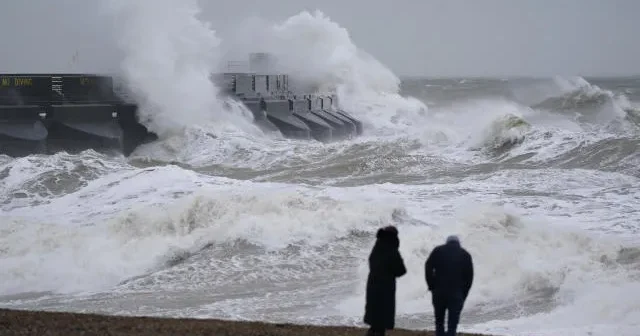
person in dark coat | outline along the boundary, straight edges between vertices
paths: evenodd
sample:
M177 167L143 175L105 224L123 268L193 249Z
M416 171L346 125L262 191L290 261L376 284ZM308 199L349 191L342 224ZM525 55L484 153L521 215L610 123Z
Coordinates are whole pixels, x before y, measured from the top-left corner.
M436 336L455 336L461 313L464 303L468 295L472 285L474 273L472 257L461 245L457 236L449 236L446 241L446 244L435 247L426 261L425 266L425 275L428 289L432 294L432 303L434 308ZM445 311L448 311L447 332L445 334L444 325Z
M369 274L367 282L364 322L370 326L367 335L374 336L383 336L386 330L394 329L395 323L395 310L396 278L403 276L407 271L399 251L399 244L398 231L393 225L377 230L376 242L369 256Z

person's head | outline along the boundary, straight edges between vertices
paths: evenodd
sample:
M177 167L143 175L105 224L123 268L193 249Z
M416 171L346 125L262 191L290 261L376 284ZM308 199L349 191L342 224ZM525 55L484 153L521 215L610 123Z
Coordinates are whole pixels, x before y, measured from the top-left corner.
M393 226L386 226L388 227L380 228L377 232L376 237L378 241L387 242L391 243L395 248L399 247L399 243L398 232L397 228Z
M456 235L451 235L446 238L446 243L449 244L460 244L460 241L458 236Z

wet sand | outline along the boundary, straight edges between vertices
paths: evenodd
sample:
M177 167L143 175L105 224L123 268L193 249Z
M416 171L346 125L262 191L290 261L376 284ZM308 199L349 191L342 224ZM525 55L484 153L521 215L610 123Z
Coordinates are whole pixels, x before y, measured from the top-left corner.
M146 317L117 316L60 312L50 312L0 309L0 335L40 335L53 336L98 335L147 335L151 336L176 335L241 336L305 336L309 335L328 336L365 336L366 330L361 328L337 326L318 326L283 324L272 324L257 322L228 321L209 319L189 319ZM413 335L432 336L433 332L396 329L387 333L388 335L407 336ZM458 334L462 336L481 336L474 334Z

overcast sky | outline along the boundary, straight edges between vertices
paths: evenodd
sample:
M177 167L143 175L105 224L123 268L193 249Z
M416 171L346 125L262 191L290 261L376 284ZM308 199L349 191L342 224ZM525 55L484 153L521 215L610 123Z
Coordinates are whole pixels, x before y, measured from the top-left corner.
M358 0L201 0L204 14L222 39L243 19L251 15L274 21L281 21L304 10L320 10L349 31L356 45L371 54L399 75L451 76L568 75L619 75L640 74L640 0ZM69 71L73 54L77 51L79 56L75 64L77 71L104 71L118 67L118 53L114 45L114 36L107 18L99 15L98 0L5 0L0 2L0 37L2 49L0 56L0 72L32 72Z

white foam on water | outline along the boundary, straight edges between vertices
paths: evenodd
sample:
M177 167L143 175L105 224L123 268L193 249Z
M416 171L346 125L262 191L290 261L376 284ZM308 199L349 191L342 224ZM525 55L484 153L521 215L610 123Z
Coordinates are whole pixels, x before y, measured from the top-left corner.
M576 228L580 223L610 218L624 206L611 198L614 194L598 194L604 188L621 187L638 182L627 176L605 173L584 174L581 179L551 171L524 178L500 172L486 176L475 176L459 183L434 186L373 185L350 188L322 188L288 184L258 183L205 176L173 166L112 172L91 181L82 189L33 208L17 208L5 213L9 224L3 229L0 265L9 276L0 289L1 295L46 291L69 293L80 291L159 291L226 288L230 279L249 282L259 279L296 283L322 271L321 265L329 266L337 281L349 287L349 281L357 279L352 298L337 307L343 316L361 316L366 275L366 256L370 247L349 243L354 232L374 232L377 228L390 223L400 223L401 247L409 272L398 284L398 315L430 313L422 272L423 263L430 249L451 233L459 234L464 245L473 253L477 268L476 282L466 308L490 312L532 297L549 288L556 290L556 307L546 318L553 322L557 312L561 316L595 292L614 293L602 298L604 307L619 307L633 316L635 300L621 301L611 288L633 287L638 272L617 262L623 244L615 238L598 237ZM239 239L275 253L234 258L232 262L216 262L198 258L172 270L162 271L173 258L198 254L209 245L233 242ZM533 183L532 192L577 194L601 202L611 202L611 210L577 211L571 219L562 215L576 209L571 202L537 197L499 195L496 190L525 188L526 183ZM210 306L213 311L224 310L224 305L240 316L269 319L268 297L254 298L253 310L237 310L247 306L237 299ZM510 321L495 321L484 325L463 327L497 330L512 326ZM615 320L604 310L595 309L588 314L602 314L598 323L633 323L626 320ZM310 306L316 320L321 312L334 312L329 305L337 299L323 296L327 302L323 308ZM541 327L518 320L513 320L513 327L531 331ZM146 280L115 287L121 281L150 272ZM356 269L340 267L350 257L362 260ZM302 252L294 259L287 259L285 250L296 245ZM568 319L560 319L555 328L569 328ZM318 292L299 292L312 297L323 294ZM567 189L568 181L581 188ZM532 178L556 183L534 183ZM481 205L502 203L507 205L487 207ZM469 209L464 214L456 209ZM200 259L204 264L192 264Z
M301 240L311 245L330 242L334 238L350 234L350 230L367 225L378 226L391 216L393 206L380 200L373 202L337 202L309 188L272 184L258 184L204 176L174 167L158 168L114 173L90 182L81 191L63 196L37 208L19 208L6 213L7 224L2 235L2 267L11 275L0 290L4 295L30 291L51 291L65 293L88 290L106 289L127 278L153 270L174 253L174 249L195 252L212 242L221 243L241 239L271 249L281 249L294 242Z
M539 335L543 336L560 335L617 335L632 336L637 335L640 325L640 305L634 295L640 288L640 282L636 281L623 283L613 282L609 284L603 283L596 285L580 287L580 295L564 305L549 312L507 321L496 320L473 327L469 329L476 332L483 332L498 333L508 335Z

